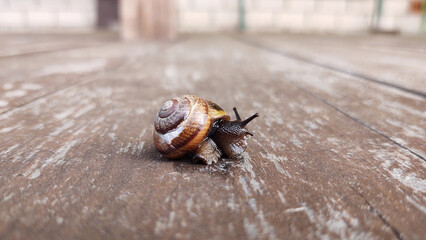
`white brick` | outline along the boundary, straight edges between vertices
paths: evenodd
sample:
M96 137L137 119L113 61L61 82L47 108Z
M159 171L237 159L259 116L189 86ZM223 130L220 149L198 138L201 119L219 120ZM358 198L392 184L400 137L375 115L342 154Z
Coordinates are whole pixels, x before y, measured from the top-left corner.
M215 29L220 30L233 30L237 29L238 23L238 14L235 12L217 12L214 16L214 22L213 24Z
M59 19L58 23L59 27L74 28L89 28L94 26L95 24L95 16L94 14L78 12L61 12L58 17Z
M406 15L408 16L401 17L398 21L398 26L397 26L402 33L407 34L418 34L419 32L421 20L421 16L419 15Z
M249 9L254 9L258 6L256 5L258 2L254 0L245 0L245 6L246 10Z
M182 12L184 13L180 13L179 20L180 18L179 25L180 30L185 31L207 31L211 30L210 27L210 16L208 12Z
M346 1L344 0L317 0L315 3L315 13L324 14L340 14L345 12Z
M177 0L177 5L178 11L188 11L189 7L188 2L190 0Z
M8 1L9 5L8 9L18 11L23 11L31 9L38 8L38 4L37 0L10 0ZM0 0L0 1L4 1L5 0Z
M259 31L266 30L270 30L274 28L273 18L273 14L271 13L252 12L248 12L246 15L246 20L247 28L250 30L261 30Z
M335 19L334 15L325 15L315 14L305 15L305 21L304 21L306 29L309 30L323 32L323 31L330 32L334 30L335 28Z
M3 10L10 9L8 0L0 0L0 10Z
M224 10L229 11L238 11L238 9L239 5L238 0L220 0L223 2L222 5L223 7L224 5Z
M398 0L400 1L395 0L393 1L384 1L383 6L383 15L392 16L400 16L404 15L409 12L408 11L409 4L408 1Z
M43 28L48 27L55 27L57 22L57 14L53 12L30 12L27 14L28 22L28 26L30 27L34 27L39 28L39 27Z
M223 11L225 7L226 7L225 2L218 0L192 0L192 4L190 4L190 10L201 11L210 11L221 10Z
M74 0L39 0L40 2L40 7L39 5L40 10L47 11L52 11L65 10L69 10L70 6L69 2Z
M247 11L251 11L268 12L278 12L282 10L284 1L280 0L252 0L252 2L251 4L247 6Z
M302 14L282 13L277 15L275 20L276 22L276 27L281 30L303 30L304 26L304 15Z
M362 15L366 16L367 15L371 16L374 10L375 2L374 0L347 0L346 3L346 13L352 15Z
M314 11L315 3L315 1L313 0L301 0L297 1L293 0L291 1L285 5L285 9L284 11L292 13L310 13Z
M387 17L383 16L380 18L379 29L387 31L392 31L396 30L396 18L394 17Z
M69 5L70 3L70 9L67 10L74 11L85 11L96 12L97 10L97 4L95 0L70 0ZM65 6L67 6L66 4Z
M8 28L14 28L12 27L21 28L26 26L26 18L23 12L1 12L0 15L0 26Z
M364 16L346 15L339 15L341 16L336 16L335 22L336 28L337 31L342 32L358 32L365 31L369 30L370 27L369 18Z

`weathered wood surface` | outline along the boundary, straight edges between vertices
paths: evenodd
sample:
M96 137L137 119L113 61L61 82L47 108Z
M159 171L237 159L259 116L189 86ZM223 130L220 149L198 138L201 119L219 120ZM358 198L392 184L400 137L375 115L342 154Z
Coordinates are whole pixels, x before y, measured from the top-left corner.
M88 47L102 44L118 38L108 33L98 34L95 36L92 34L77 34L72 36L68 35L55 35L55 39L52 41L51 35L11 35L0 35L0 59L6 57L11 57L21 55L27 55L36 53L56 51L59 50Z
M191 37L182 42L166 44L166 48L153 43L128 45L110 44L110 55L107 46L91 49L92 57L121 60L119 67L96 69L102 76L76 84L58 83L63 87L0 114L0 239L27 239L35 236L46 239L68 238L89 239L127 238L222 239L309 239L330 238L387 239L423 239L426 234L426 163L424 159L425 99L418 95L349 77L333 71L294 60L223 36ZM225 161L212 166L193 164L187 159L172 161L163 158L152 144L152 121L161 104L170 97L186 93L191 93L213 100L229 111L236 105L244 117L259 111L261 117L248 127L254 133L242 162ZM71 52L56 52L64 55L63 62L74 61ZM45 58L44 67L57 64L55 58ZM28 77L27 82L41 84L47 80ZM47 53L27 57L41 60ZM404 131L424 135L416 138ZM72 78L65 69L63 79ZM396 137L406 141L403 146ZM2 85L9 81L2 77ZM3 93L0 100L6 101ZM412 124L416 128L407 130Z
M411 91L421 95L426 96L426 80L425 82L426 71L426 38L396 37L392 38L380 36L363 37L349 36L342 36L331 39L325 36L287 35L272 35L263 37L252 36L246 39L247 42L268 48L294 58L300 59L304 61L339 71L357 76L361 79L378 82Z
M426 123L425 115L426 107L423 96L414 95L404 90L368 81L361 78L336 71L320 66L309 64L302 64L303 60L281 55L280 49L278 42L271 43L270 37L262 39L257 37L257 42L262 45L264 50L275 54L266 59L270 73L275 77L285 79L293 83L322 101L336 108L336 110L342 111L350 117L380 134L385 136L417 155L425 161L426 151L424 143L426 137L425 129ZM419 83L420 87L426 86L426 73L422 75L412 70L411 75L418 77L412 79ZM399 67L393 66L386 71L383 75L397 75L406 70L404 66ZM346 53L352 58L361 58L365 53L353 53ZM294 47L292 51L297 52L307 51L305 46L298 48ZM373 72L377 64L370 63L369 69ZM346 61L344 53L340 53L341 63ZM318 44L307 44L303 45L313 48ZM426 67L426 53L424 53L423 60ZM348 39L351 49L355 44L350 44L353 40ZM401 58L400 62L405 62L406 58ZM327 42L334 42L334 39ZM424 67L418 70L423 71ZM244 38L239 40L246 41Z
M92 39L98 46L87 48L87 46L82 47L78 44L73 46L71 50L55 51L43 54L19 56L0 59L0 64L2 67L0 74L0 113L6 112L39 98L64 88L87 81L92 81L103 76L112 70L120 67L127 61L133 61L137 58L141 58L146 54L151 53L161 48L163 44L151 44L150 47L146 47L142 44L122 44L113 42L108 44L101 42L97 42ZM72 40L66 44L72 46Z

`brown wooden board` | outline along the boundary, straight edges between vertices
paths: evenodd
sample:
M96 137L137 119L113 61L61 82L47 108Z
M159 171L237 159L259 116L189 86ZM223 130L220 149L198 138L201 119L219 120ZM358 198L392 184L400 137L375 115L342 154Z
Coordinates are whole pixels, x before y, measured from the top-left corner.
M426 101L423 97L397 89L361 79L357 77L328 69L321 66L306 64L300 64L304 61L281 55L279 51L275 52L271 52L278 44L271 48L266 48L258 47L268 53L275 53L264 58L270 75L282 79L289 81L340 111L342 111L350 117L364 125L381 134L417 155L424 160L426 156L426 149L424 143L426 136L425 125L426 127ZM390 69L396 72L403 69L403 67ZM270 41L266 41L261 43L267 45ZM401 61L410 60L401 58ZM244 39L240 40L245 43Z
M47 39L51 39L51 36L47 35L36 35L35 37L29 38L27 34L20 34L16 35L10 34L0 34L0 49L5 49L22 45L28 45L33 44L39 42L47 41Z
M46 52L50 52L60 50L88 47L107 43L117 39L115 36L109 33L99 33L97 34L77 34L73 35L67 34L58 34L54 35L54 39L52 41L52 35L42 35L38 34L30 35L0 35L0 59L3 58L24 55L28 55Z
M253 36L245 38L247 42L269 48L288 56L297 59L316 65L318 65L355 76L366 81L370 81L411 92L426 97L426 67L426 42L424 38L416 39L390 37L378 36L380 37L365 36L361 37L347 36L333 37L305 35L273 35L269 36Z
M127 64L99 78L61 90L0 115L0 239L58 238L99 239L158 239L162 238L191 239L305 239L342 238L421 239L426 235L425 162L417 156L355 120L309 92L293 81L270 71L272 62L289 60L224 37L211 36L193 38ZM186 93L192 93L214 101L228 111L237 106L243 118L258 111L261 116L248 126L255 135L249 141L249 147L242 162L224 161L212 166L190 163L189 159L170 161L159 155L152 142L152 121L162 103L169 98ZM376 94L389 97L384 89L378 89ZM354 88L347 88L348 96Z
M11 58L0 59L0 64L3 68L0 74L0 113L2 113L23 105L36 99L52 93L56 91L82 82L89 81L98 78L107 73L112 69L119 68L125 61L133 61L137 55L140 59L143 55L151 53L163 45L159 43L133 44L127 44L112 43L105 45L96 47L59 51L48 53L39 54L32 56L22 56Z

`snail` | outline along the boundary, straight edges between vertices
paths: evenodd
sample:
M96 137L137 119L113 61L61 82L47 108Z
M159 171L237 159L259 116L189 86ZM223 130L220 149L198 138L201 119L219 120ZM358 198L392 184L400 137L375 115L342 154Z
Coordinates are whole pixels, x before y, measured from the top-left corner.
M218 161L223 155L229 158L236 158L244 152L247 146L247 136L254 136L245 128L248 123L260 115L257 113L246 119L242 120L236 108L233 109L237 120L231 121L229 116L221 107L214 103L194 95L184 95L166 101L160 109L156 117L154 124L153 140L156 147L165 157L173 159L182 157L186 155L192 156L193 162L202 162L209 165Z

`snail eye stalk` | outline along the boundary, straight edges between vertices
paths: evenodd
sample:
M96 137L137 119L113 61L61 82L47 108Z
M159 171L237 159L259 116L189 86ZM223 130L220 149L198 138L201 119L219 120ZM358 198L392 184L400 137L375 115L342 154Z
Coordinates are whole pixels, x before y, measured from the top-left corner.
M241 119L241 118L235 106L233 109L233 110L235 114L237 120L240 121Z
M241 122L241 127L244 127L250 122L254 119L260 116L258 115L260 114L256 113L255 114L245 120Z

